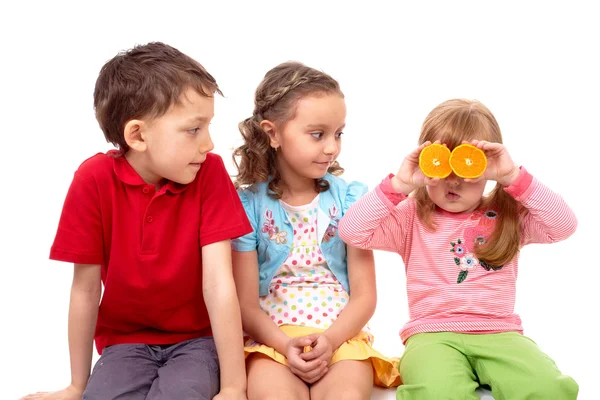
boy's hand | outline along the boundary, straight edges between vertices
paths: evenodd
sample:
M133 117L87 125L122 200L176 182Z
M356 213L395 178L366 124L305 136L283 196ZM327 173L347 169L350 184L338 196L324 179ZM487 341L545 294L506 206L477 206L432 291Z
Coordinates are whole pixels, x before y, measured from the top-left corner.
M233 388L222 388L220 392L212 400L247 400L246 391L241 389Z
M287 348L287 359L291 372L298 376L307 383L313 383L319 380L327 371L327 363L319 359L309 361L305 361L301 356L304 352L304 348L307 346L311 346L318 339L318 335L314 334L311 335L290 339Z
M333 352L333 347L329 338L325 335L321 333L313 345L311 350L305 353L300 356L304 361L309 361L313 360L318 359L324 362L329 366Z
M71 385L66 388L62 390L54 392L40 392L23 397L19 400L82 400L83 390L77 388L73 385Z

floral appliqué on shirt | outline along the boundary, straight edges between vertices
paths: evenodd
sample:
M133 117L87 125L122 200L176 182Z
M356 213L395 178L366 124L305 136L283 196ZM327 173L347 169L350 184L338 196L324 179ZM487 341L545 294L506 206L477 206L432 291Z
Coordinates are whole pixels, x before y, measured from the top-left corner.
M493 210L479 211L473 213L471 219L479 219L479 224L475 227L465 229L465 240L458 238L456 242L450 242L452 247L450 250L454 255L454 261L456 265L460 267L460 271L457 280L459 284L465 280L470 270L479 265L487 271L497 271L503 268L503 266L492 266L483 260L479 260L473 253L473 250L476 245L483 246L486 242L486 237L490 236L494 229L497 212Z
M339 211L334 202L329 209L329 216L331 221L329 225L326 230L325 234L323 238L323 242L329 242L336 235L337 231L337 225L339 222L339 218L337 218Z
M280 231L279 227L276 227L274 219L272 218L273 214L272 211L267 208L264 215L265 222L263 223L262 232L264 233L268 233L269 239L276 242L276 244L286 244L287 242L286 235L287 237L287 231Z

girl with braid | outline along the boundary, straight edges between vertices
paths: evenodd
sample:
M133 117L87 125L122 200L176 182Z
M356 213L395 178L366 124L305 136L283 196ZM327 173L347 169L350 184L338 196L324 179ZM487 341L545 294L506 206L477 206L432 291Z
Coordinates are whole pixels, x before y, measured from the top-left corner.
M338 223L350 206L367 191L365 185L339 178L343 170L336 160L340 153L346 112L344 96L336 80L324 73L296 62L286 62L270 70L256 90L254 113L238 125L245 143L234 151L234 160L239 171L235 184L254 231L233 241L233 268L242 314L242 323L248 337L245 348L247 362L249 399L369 399L374 384L385 387L398 386L397 360L385 357L372 348L373 337L367 325L377 305L373 252L346 246L337 233Z

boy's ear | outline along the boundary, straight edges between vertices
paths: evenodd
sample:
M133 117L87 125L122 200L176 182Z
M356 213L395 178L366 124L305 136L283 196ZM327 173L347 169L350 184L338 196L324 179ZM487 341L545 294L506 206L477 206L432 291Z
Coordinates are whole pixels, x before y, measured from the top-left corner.
M128 146L132 149L141 152L145 151L147 147L146 141L144 139L144 135L143 133L146 126L145 122L140 120L131 120L126 123L124 130L124 138Z
M260 126L262 130L266 133L269 138L271 147L275 148L276 149L281 146L278 137L277 130L275 125L272 121L266 120L264 120L260 122Z

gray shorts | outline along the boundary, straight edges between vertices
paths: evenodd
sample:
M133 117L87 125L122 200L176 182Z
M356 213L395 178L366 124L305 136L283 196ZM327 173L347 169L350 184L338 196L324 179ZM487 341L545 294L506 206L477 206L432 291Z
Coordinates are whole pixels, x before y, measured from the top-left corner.
M120 344L107 347L94 367L82 400L205 400L211 400L219 391L219 365L213 337L202 337L167 346L136 344Z

